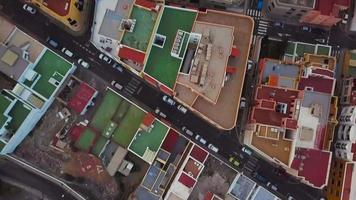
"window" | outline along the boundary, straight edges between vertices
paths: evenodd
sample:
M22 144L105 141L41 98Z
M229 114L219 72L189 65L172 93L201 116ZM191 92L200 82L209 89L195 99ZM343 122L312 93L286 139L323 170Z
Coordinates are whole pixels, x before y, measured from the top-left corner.
M273 8L275 8L275 5L273 1L272 3L271 3Z
M289 15L291 14L292 14L292 13L288 11L288 12L285 13Z

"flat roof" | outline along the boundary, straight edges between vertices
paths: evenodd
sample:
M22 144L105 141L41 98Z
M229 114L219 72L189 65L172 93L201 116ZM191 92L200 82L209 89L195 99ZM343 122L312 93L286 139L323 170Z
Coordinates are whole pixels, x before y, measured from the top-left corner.
M324 187L327 183L331 161L332 153L330 152L323 151L312 149L296 148L294 158L291 167L298 171L298 176L306 178L304 179L315 187L320 188Z
M192 29L197 13L195 10L191 10L179 8L176 8L168 6L164 6L163 14L162 14L156 34L159 34L165 37L165 41L162 48L157 46L153 45L149 53L147 61L145 65L144 72L157 80L161 83L172 89L173 89L178 73L182 60L171 56L171 51L173 46L174 40L178 30L181 30L190 33Z
M277 196L273 194L263 187L261 186L259 186L255 193L253 198L251 199L254 200L274 200L278 199Z
M76 112L79 114L81 114L86 108L93 98L96 93L97 93L96 89L95 89L86 83L84 82L82 82L76 92L74 96L69 100L68 105L71 108Z
M251 194L252 191L256 184L256 183L247 177L242 174L238 174L237 176L231 185L228 193L239 200L243 200L248 199L248 198Z
M0 43L0 71L4 73L4 74L17 81L26 69L28 67L29 63L28 61L22 58L22 51L20 48L13 46L8 47ZM16 59L11 62L13 64L6 63L4 59L1 59L5 56L6 58L6 52L12 52L12 54L17 55Z
M209 153L197 145L194 145L194 146L191 151L190 154L190 156L202 163L204 163L207 158L209 154Z
M190 88L197 92L200 96L204 97L210 101L216 103L218 100L221 91L225 76L227 66L233 44L234 38L234 27L230 26L216 24L210 23L205 22L195 21L193 27L192 32L202 34L202 38L200 42L201 45L205 45L212 44L211 51L211 55L209 60L207 62L206 57L207 53L203 52L199 54L199 49L195 57L192 59L199 60L198 67L203 67L205 63L207 66L207 70L206 75L199 75L201 80L202 78L206 79L202 85L200 80L199 84L198 84L191 81L192 74L186 74L180 73L177 79L177 82ZM208 39L203 39L206 37Z
M156 119L153 123L152 126L154 126L147 131L146 131L142 129L138 130L130 145L129 144L129 149L139 156L144 160L149 163L152 163L168 131L168 127Z
M5 111L7 110L10 105L12 101L12 100L8 98L8 97L1 93L0 94L0 114L1 112L0 119L0 129L1 129L8 119L8 116L5 115Z
M50 50L46 50L42 57L38 61L33 69L28 70L23 74L25 78L23 84L31 88L47 99L51 97L57 88L61 86L61 84L64 80L64 78L67 74L72 68L72 65L67 61L56 54ZM27 77L32 78L27 80Z
M309 75L305 77L301 77L299 82L298 85L298 89L301 90L305 90L309 88L310 88L314 91L319 92L331 94L333 94L334 91L335 79L331 78L325 78L321 77L318 75Z
M48 8L57 14L61 16L66 16L69 12L71 5L72 0L43 0L43 1L42 5Z

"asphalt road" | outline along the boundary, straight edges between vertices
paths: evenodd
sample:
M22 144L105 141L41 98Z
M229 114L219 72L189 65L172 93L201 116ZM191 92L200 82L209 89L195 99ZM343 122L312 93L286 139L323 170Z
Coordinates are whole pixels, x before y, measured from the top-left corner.
M9 179L19 183L36 190L42 192L42 197L46 197L47 199L54 200L58 200L62 199L69 200L76 200L76 198L56 184L29 171L9 161L2 162L0 164L0 178L5 177Z
M127 70L121 72L102 62L97 58L100 53L94 46L89 43L89 33L82 37L75 37L71 36L51 23L47 18L38 13L34 16L30 15L22 10L22 4L17 1L4 0L0 0L0 4L4 7L0 10L0 14L6 17L14 23L21 29L44 44L47 37L50 37L58 41L61 47L65 47L74 52L75 58L66 58L74 63L80 58L85 58L91 65L90 70L102 78L108 81L115 80L123 85L125 88L130 87L134 87L134 93L125 89L119 92L135 102L149 111L153 111L157 107L168 116L167 120L178 130L183 126L187 127L195 133L200 135L219 148L219 154L217 156L226 161L233 154L240 154L242 145L239 143L238 138L239 129L224 132L212 126L200 117L189 111L184 115L176 109L165 104L161 99L163 95L160 91L143 81L143 80ZM260 172L272 182L278 183L280 193L277 195L282 196L290 193L298 199L304 200L313 199L319 199L319 195L320 191L296 182L294 178L289 176L283 178L273 173L273 165L257 157L257 161L256 166ZM252 94L249 88L254 83L253 78L246 82L244 92L243 96L249 96ZM251 160L256 160L254 155L252 159L245 155L246 158L242 164L247 163ZM238 127L241 127L244 119L239 116ZM65 57L60 51L60 49L56 49L50 48L61 55ZM248 176L249 172L243 169Z

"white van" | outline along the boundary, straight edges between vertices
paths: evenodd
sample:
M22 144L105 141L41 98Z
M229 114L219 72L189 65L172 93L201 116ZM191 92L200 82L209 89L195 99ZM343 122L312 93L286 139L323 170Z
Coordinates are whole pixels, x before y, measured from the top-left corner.
M182 126L182 129L187 135L192 136L193 136L194 133L190 130L188 129L184 126L183 128Z
M66 55L71 58L71 56L72 58L74 54L69 50L64 47L63 47L61 51Z
M217 153L219 149L212 144L209 144L208 147L209 149Z
M186 114L187 110L187 108L182 105L178 105L177 108L178 110L184 114Z
M202 144L204 145L208 142L206 140L199 135L196 135L195 139L201 143Z

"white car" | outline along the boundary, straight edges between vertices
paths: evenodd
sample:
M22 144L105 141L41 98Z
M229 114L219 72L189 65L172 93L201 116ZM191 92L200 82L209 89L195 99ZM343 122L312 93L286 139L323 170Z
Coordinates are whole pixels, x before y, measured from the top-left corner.
M114 80L111 82L111 85L120 90L124 89L123 88L123 86Z
M306 26L302 26L302 30L307 32L311 32L312 30L310 27Z
M35 14L36 13L36 9L31 6L27 4L24 4L23 7L24 10L32 14Z
M177 108L178 110L184 114L187 112L187 108L182 105L178 105Z
M163 101L172 106L174 106L176 103L173 99L166 95L165 94L162 98Z
M61 51L66 55L71 58L71 56L72 58L74 54L72 53L74 52L72 52L66 48L64 46Z
M245 97L241 97L240 104L240 108L242 109L246 107L246 98Z
M217 153L219 150L219 149L212 144L209 144L208 147L209 149Z
M155 111L156 114L163 118L167 118L166 114L162 112L161 112L159 108L156 108Z
M99 59L100 59L107 63L108 64L110 64L112 61L112 59L102 53L99 55Z
M78 65L79 63L82 67L86 68L89 68L90 67L89 63L88 63L82 59L79 59L78 61Z
M268 188L269 186L272 190L277 191L278 190L277 186L273 184L270 182L268 182L267 185Z
M121 65L115 62L112 67L115 69L116 69L120 72L123 73L123 69Z
M187 135L192 136L195 134L190 130L188 129L184 126L183 128L182 126L182 129Z
M243 152L251 156L252 155L252 151L246 147L243 147L242 150Z
M208 142L206 140L199 135L196 135L195 139L201 143L202 144L204 145Z

